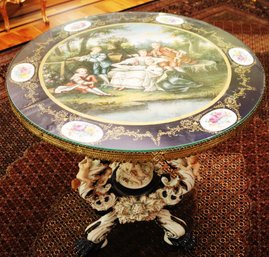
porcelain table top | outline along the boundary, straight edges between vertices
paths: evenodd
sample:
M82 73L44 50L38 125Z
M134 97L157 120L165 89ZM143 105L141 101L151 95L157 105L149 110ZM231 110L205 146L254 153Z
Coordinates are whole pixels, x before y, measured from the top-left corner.
M228 137L247 121L257 107L261 99L265 85L263 68L254 53L238 39L223 30L201 21L185 17L162 13L141 13L115 13L88 17L54 28L27 44L14 59L7 75L7 88L14 111L31 131L52 143L70 150L89 155L95 158L143 160L154 158L170 159L194 153L212 146Z

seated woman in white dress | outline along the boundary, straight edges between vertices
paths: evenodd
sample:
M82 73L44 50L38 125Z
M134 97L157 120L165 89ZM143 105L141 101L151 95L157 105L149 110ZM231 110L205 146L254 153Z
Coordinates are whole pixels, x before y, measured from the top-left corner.
M155 57L147 56L147 50L139 50L139 56L132 57L112 65L113 69L108 73L110 79L110 86L120 90L125 89L139 89L145 91L153 91L157 90L156 84L155 82L162 76L164 71L163 68L159 67L158 63L163 61L165 59Z

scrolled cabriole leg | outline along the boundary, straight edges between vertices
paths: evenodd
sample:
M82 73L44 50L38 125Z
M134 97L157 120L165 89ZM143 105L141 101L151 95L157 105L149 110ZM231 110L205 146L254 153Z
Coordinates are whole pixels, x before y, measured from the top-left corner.
M80 239L76 242L75 250L77 255L83 257L89 256L90 253L98 250L106 246L108 242L107 237L108 234L114 226L115 225L115 221L117 218L115 212L111 212L101 217L101 218L94 222L89 225L85 230L85 237L84 237Z
M96 160L86 157L78 164L79 168L76 178L72 182L72 188L78 191L81 197L87 201L91 207L99 212L109 212L98 220L88 226L85 231L86 235L77 241L75 250L78 255L84 257L89 256L90 253L106 246L107 242L106 236L111 230L116 219L120 224L131 223L137 221L145 221L156 220L164 230L165 233L164 238L165 242L171 245L189 250L194 246L195 242L193 237L184 221L170 214L169 210L163 209L166 206L174 206L180 202L184 194L188 193L194 187L195 179L198 175L199 165L197 158L194 156L182 158L169 161L130 163L109 162L100 160Z
M156 220L159 225L163 228L164 232L164 241L168 244L179 248L183 248L186 252L194 248L195 244L195 238L189 230L186 223L182 220L172 215L171 214L168 210L164 209L162 209L157 216Z
M48 1L44 0L40 0L41 9L41 13L42 17L44 23L49 24L49 22L48 18L46 14L46 2Z

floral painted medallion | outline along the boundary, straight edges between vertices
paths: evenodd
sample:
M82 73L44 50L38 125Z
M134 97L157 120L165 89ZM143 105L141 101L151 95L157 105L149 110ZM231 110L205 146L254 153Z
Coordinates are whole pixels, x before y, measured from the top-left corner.
M237 121L237 117L235 113L232 111L228 109L218 109L211 111L202 117L200 121L202 127L208 130L208 131L212 131L215 132L223 130L231 126Z
M30 63L21 63L14 66L11 72L11 79L16 82L25 82L31 79L35 73L35 66Z
M52 29L28 44L14 59L7 75L7 88L14 109L23 122L32 132L57 145L69 150L85 154L96 158L117 161L133 160L138 161L173 159L190 155L208 148L224 140L245 122L254 112L261 100L265 86L263 69L257 57L242 42L226 32L206 23L186 17L161 13L130 13L126 12L91 16ZM124 185L125 178L119 178L119 182Z
M77 121L70 121L72 122L65 123L61 129L61 133L66 137L79 142L92 143L98 141L103 137L103 132L101 128L93 124L87 122Z
M253 64L254 60L254 58L251 54L250 52L243 48L233 48L228 51L229 55L234 62L240 65L244 65L245 66Z

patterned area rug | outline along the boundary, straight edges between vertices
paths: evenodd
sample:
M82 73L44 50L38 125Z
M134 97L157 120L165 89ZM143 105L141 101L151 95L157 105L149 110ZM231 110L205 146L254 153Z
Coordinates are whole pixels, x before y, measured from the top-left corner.
M268 226L266 226L266 205L268 197L269 125L268 87L262 104L249 124L235 137L200 155L202 180L197 183L195 189L172 211L174 215L184 219L191 227L197 239L196 248L190 252L184 252L171 248L163 242L163 231L153 222L143 222L118 226L113 229L108 238L109 242L108 246L92 256L99 257L107 256L124 257L161 256L176 257L182 256L201 257L249 256L268 257ZM49 256L76 256L73 251L74 243L83 233L86 226L91 222L98 219L98 215L70 188L70 183L77 171L77 164L84 156L75 155L43 142L24 129L11 111L4 86L5 75L8 65L20 47L0 53L0 106L1 128L0 141L1 146L0 165L0 257ZM197 1L196 13L186 9L185 1L157 1L153 4L137 7L133 11L160 11L177 13L195 17L199 15L205 20L230 32L245 42L256 54L264 66L267 78L269 74L269 32L264 19L259 19L256 14L266 15L265 9L238 9L232 4L223 9L219 4L208 4L216 1Z

